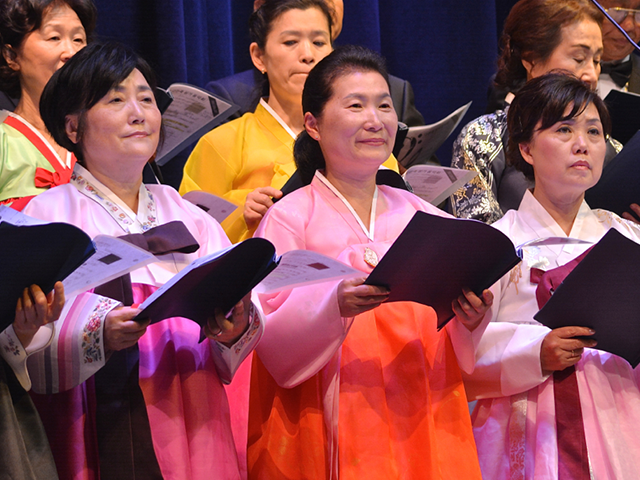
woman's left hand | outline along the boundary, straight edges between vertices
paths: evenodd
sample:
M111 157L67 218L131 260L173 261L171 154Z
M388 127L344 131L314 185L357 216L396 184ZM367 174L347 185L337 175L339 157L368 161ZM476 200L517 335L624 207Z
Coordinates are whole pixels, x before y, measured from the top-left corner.
M65 303L64 288L62 282L56 282L53 290L46 295L36 284L24 289L22 297L18 299L13 325L14 331L24 348L26 348L39 328L58 319L61 313Z
M491 291L486 288L482 293L482 298L480 298L471 291L467 289L463 289L463 295L460 295L457 299L452 302L452 308L458 320L471 332L475 330L480 324L486 313L493 303L493 295Z
M250 294L247 294L239 303L234 306L229 317L224 316L226 312L217 309L214 317L210 317L203 329L205 336L211 340L215 340L229 347L235 343L245 332L249 325L250 320L249 315L251 311L251 305Z

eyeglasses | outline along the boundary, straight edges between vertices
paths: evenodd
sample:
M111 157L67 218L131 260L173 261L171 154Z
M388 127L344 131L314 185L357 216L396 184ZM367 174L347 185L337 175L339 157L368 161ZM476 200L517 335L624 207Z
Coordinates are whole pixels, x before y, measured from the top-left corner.
M640 10L616 7L606 9L606 11L611 17L615 21L619 24L623 23L629 14L633 14L633 18L636 25L640 25Z

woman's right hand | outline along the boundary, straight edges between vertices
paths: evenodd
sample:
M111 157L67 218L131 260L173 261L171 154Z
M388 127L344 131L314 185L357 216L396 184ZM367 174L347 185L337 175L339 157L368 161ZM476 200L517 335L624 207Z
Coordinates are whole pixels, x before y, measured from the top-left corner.
M596 332L586 327L575 327L563 327L555 329L548 333L542 342L541 351L541 364L543 373L549 373L555 371L561 371L568 367L576 364L580 359L585 348L594 348L598 343L592 339L582 339L573 337L584 337L593 335Z
M248 194L245 202L243 214L246 224L250 230L256 227L266 213L269 207L273 206L273 198L278 199L282 197L283 193L279 190L269 186L270 187L261 187L254 190Z
M148 320L143 323L132 320L140 313L140 309L131 307L117 307L109 312L106 317L104 329L105 343L105 348L107 352L112 351L118 351L132 346L136 344L141 336L146 332L146 329L149 324Z
M64 288L62 282L56 282L53 290L46 295L36 284L24 289L22 297L18 299L13 325L14 331L24 348L28 346L36 333L40 327L57 320L62 312L65 302Z
M341 317L351 317L375 308L388 299L390 291L384 287L368 285L364 285L366 277L342 280L338 286L337 294Z

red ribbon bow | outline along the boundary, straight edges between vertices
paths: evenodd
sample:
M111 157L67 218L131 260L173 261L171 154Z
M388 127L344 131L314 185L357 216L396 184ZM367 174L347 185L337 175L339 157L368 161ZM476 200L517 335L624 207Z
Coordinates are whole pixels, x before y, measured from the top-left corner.
M72 169L65 169L60 172L52 172L44 168L38 167L35 174L34 183L37 188L49 188L69 183L72 172Z

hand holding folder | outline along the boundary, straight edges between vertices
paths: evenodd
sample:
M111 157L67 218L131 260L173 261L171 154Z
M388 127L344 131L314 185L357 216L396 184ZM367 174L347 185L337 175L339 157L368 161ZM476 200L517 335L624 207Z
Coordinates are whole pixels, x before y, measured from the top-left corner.
M22 295L24 289L34 284L39 286L45 294L51 291L55 283L64 279L95 252L91 239L81 230L71 225L62 223L52 223L43 225L17 226L2 221L0 225L0 241L2 245L0 252L0 320L0 332L13 322L17 301Z
M640 245L625 237L612 228L592 249L564 280L544 306L533 318L553 329L566 326L581 326L593 329L596 333L591 338L597 341L597 348L617 355L625 359L635 368L640 362L640 271Z

